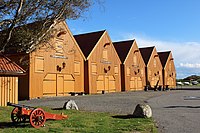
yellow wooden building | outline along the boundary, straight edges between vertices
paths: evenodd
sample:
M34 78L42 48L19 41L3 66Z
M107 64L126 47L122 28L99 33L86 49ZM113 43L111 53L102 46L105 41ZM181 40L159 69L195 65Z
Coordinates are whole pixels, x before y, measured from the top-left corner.
M140 51L146 66L145 65L146 82L146 87L151 88L156 90L159 87L161 89L163 85L162 70L162 66L159 56L155 47L154 45L153 47L149 47L139 48Z
M113 42L114 46L119 56L122 63L121 66L120 71L121 69L121 79L122 91L128 91L143 90L146 84L145 71L145 64L143 60L137 44L136 41L137 40L126 40L128 41Z
M173 59L172 53L171 51L167 51L165 52L158 52L159 57L161 61L163 69L162 68L163 80L163 88L165 89L169 89L176 88L176 71L174 61L174 57Z
M11 54L8 56L10 57L20 64L23 68L27 70L27 76L19 78L19 99L29 99L41 97L46 96L63 96L68 95L71 93L84 93L84 61L85 59L83 54L75 40L65 21L60 21L52 30L52 34L49 40L38 45L38 48L34 49L28 53L23 52L19 53Z
M85 79L84 77L85 83L85 93L92 94L100 93L117 92L121 91L121 85L120 66L121 62L114 47L110 38L107 31L103 30L104 31L100 31L82 34L76 35L74 36L82 51L85 56L86 60L84 66L84 71Z
M0 106L6 106L7 104L7 102L16 103L17 105L18 101L18 77L24 75L25 71L15 63L10 60L10 59L5 56L1 54L0 55Z

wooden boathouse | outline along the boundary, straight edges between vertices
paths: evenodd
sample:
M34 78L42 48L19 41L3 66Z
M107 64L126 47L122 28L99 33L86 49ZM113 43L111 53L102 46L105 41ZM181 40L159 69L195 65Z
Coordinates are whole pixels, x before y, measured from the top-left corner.
M114 46L119 56L122 63L120 66L121 74L122 77L121 78L122 91L129 91L144 90L144 86L146 85L145 70L145 64L143 60L137 44L136 41L137 40L126 40L128 41L113 42Z
M167 51L165 52L158 52L159 57L161 61L163 69L162 68L163 80L163 88L166 89L171 89L176 87L176 71L174 61L174 57L173 59L172 53L171 51Z
M0 106L7 106L7 102L18 103L18 77L24 75L25 71L22 68L5 56L1 54L0 55Z
M107 31L103 30L104 31L100 31L82 34L76 35L74 36L86 59L84 66L84 71L85 79L84 77L85 83L85 92L89 94L116 92L122 91L121 90L121 83L120 66L121 62L109 36Z
M19 53L13 53L8 55L17 62L27 71L27 76L19 78L19 99L29 99L41 97L46 96L62 96L69 95L69 93L84 93L84 61L85 59L83 54L75 40L65 21L61 21L57 25L56 24L52 30L53 31L49 40L38 45L38 48L35 49L28 53L23 51ZM36 25L31 27L37 27ZM34 24L29 25L35 25Z
M140 51L143 58L144 62L146 66L145 65L146 83L146 89L152 89L150 88L157 90L158 88L161 89L163 85L162 70L162 66L159 56L155 47L154 45L153 47L149 47L139 48Z

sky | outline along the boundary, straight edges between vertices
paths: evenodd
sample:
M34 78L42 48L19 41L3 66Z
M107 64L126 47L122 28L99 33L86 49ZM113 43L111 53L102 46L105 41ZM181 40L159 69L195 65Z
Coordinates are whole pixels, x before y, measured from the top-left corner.
M82 17L76 20L67 20L67 23L70 29L73 34L78 34L102 30L107 30L113 42L118 41L126 40L135 39L139 47L156 46L157 52L166 51L172 51L173 56L177 73L177 78L184 78L191 75L200 75L200 0L123 0L99 0L103 2L100 4L96 3L90 7L89 11L84 13Z

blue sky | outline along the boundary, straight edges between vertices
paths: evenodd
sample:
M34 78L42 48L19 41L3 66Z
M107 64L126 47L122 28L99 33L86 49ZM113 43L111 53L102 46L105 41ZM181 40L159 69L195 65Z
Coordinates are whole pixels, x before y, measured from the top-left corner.
M83 17L76 20L67 20L68 25L73 34L76 34L101 30L106 29L111 37L112 41L126 40L131 39L136 39L139 47L156 46L157 51L162 51L171 50L174 56L177 73L177 78L182 78L193 74L200 75L200 0L133 0L104 0L104 4L94 4L89 10L89 11L83 14Z

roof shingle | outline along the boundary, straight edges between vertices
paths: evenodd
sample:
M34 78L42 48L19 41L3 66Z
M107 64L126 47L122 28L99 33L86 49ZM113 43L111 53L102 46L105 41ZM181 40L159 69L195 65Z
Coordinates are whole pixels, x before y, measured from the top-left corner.
M23 74L25 71L19 66L15 63L10 60L10 59L5 56L1 54L0 55L0 76L1 74L12 75L16 75Z
M154 46L152 47L139 48L140 51L144 61L147 66L148 63L150 58L154 48L156 48Z
M74 37L82 51L85 57L87 58L95 46L96 44L99 40L105 31L105 30L101 31L100 31L88 33L76 35L74 35Z
M166 64L167 60L169 57L169 55L171 51L166 51L168 52L158 52L159 57L161 61L161 63L163 67L164 68Z
M133 42L136 40L128 40L128 41L114 42L113 44L116 50L121 61L122 62L124 62L129 52L131 47L133 44Z

